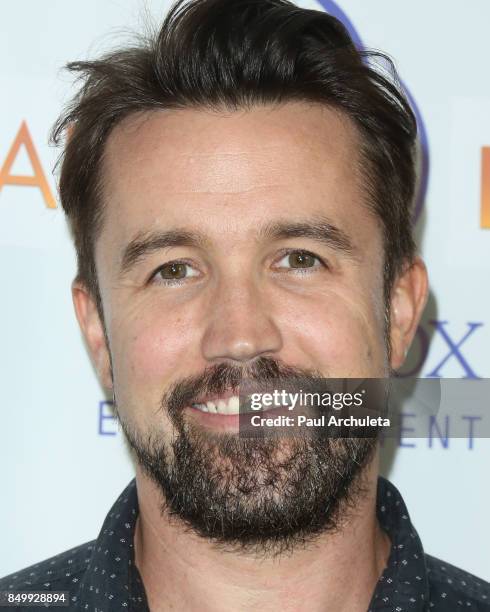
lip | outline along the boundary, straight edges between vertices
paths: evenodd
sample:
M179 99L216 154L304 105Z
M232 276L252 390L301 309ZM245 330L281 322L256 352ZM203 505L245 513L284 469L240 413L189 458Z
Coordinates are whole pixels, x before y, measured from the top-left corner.
M190 406L184 409L195 422L204 427L211 430L233 433L238 433L241 414L231 414L231 415L208 413L204 412L193 406Z
M184 410L189 414L190 418L205 428L215 432L218 431L229 433L238 433L240 430L240 425L250 431L250 420L253 415L263 415L269 417L273 417L281 415L292 415L286 406L273 407L260 411L250 411L245 413L228 415L211 413L204 412L193 406L187 406Z

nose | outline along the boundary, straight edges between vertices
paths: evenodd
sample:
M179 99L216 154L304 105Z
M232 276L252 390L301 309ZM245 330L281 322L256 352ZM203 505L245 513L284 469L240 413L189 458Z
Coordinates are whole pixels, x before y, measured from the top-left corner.
M205 330L202 340L202 352L204 359L210 362L224 361L245 363L261 356L273 356L281 350L283 343L280 331L274 322L270 303L252 280L245 282L242 278L233 280L222 280L212 296L208 304L209 313Z

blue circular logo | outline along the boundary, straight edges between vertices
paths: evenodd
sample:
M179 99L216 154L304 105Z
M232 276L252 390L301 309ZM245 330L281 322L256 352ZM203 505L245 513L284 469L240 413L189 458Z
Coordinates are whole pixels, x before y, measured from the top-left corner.
M419 108L413 96L402 81L402 86L416 116L420 146L420 168L418 180L417 191L414 204L414 223L419 218L425 199L428 181L429 165L429 150L427 133L423 119ZM358 32L344 11L332 0L318 0L324 10L342 22L348 31L356 47L361 50L365 47Z

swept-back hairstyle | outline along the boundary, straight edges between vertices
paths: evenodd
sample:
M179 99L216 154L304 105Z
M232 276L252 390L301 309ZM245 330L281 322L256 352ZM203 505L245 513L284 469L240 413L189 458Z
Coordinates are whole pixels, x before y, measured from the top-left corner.
M67 67L82 79L82 87L53 129L53 141L58 144L68 132L62 157L59 187L62 206L67 215L77 252L78 278L90 289L102 313L94 255L94 246L101 229L104 209L101 166L105 144L112 129L126 117L136 112L178 108L235 109L294 101L316 102L341 111L355 124L359 134L359 158L365 184L366 204L378 218L383 229L385 258L385 300L389 297L395 275L407 261L413 260L415 249L412 233L411 211L415 182L414 144L416 137L416 120L399 86L393 64L383 54L357 50L344 26L335 18L325 12L298 8L287 0L181 0L173 7L155 36L142 39L134 46L113 51L97 60L70 63ZM375 68L373 59L383 61L385 69Z

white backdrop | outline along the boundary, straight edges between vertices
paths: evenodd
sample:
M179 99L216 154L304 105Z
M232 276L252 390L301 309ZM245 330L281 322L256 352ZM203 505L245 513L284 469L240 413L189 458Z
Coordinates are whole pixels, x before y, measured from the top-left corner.
M57 152L47 146L47 132L72 91L68 76L59 70L67 61L90 57L127 39L127 31L141 27L146 11L160 21L170 2L131 0L21 0L2 3L0 26L0 70L2 85L0 104L0 272L2 283L0 306L0 491L0 576L96 537L108 509L134 473L119 432L109 415L74 319L69 286L75 270L74 254L60 207L49 208L49 196L38 185L43 171L50 191L56 193L51 171ZM490 146L490 78L488 68L488 31L490 15L489 0L476 0L463 4L454 0L338 0L366 46L382 49L392 56L423 117L430 145L430 183L417 230L431 278L432 296L410 357L422 375L490 377L490 228L481 227L482 147ZM413 440L385 454L384 471L401 490L426 551L490 580L490 537L489 440L467 437L443 447L438 440ZM38 186L21 185L26 179L7 179L11 176L37 176ZM26 125L18 152L12 149L23 121ZM323 9L320 0L298 1L300 6ZM10 151L14 161L10 168L5 165ZM430 349L423 351L425 337L430 338ZM490 207L485 222L490 227Z

